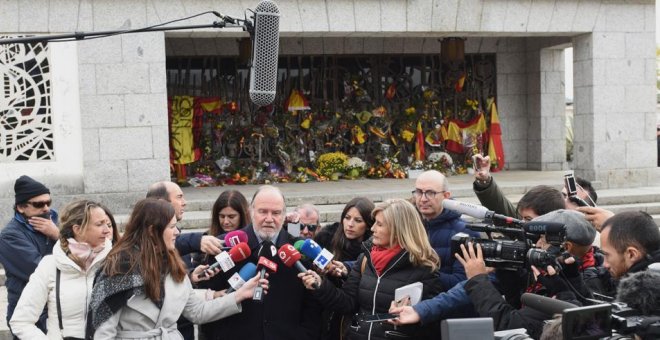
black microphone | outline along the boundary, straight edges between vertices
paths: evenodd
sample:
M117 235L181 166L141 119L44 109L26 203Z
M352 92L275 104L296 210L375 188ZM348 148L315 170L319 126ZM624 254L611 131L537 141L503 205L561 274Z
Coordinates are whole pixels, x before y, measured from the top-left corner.
M553 235L558 234L564 234L566 231L565 225L559 222L539 221L530 221L526 222L522 225L524 230L529 233L536 234L549 234Z
M660 270L654 269L652 264L647 270L631 274L621 280L618 286L616 300L627 304L631 308L638 310L644 315L651 315L660 310L660 284ZM660 263L655 265L660 269Z
M555 314L562 313L564 309L576 308L576 305L568 302L556 299L546 297L531 293L523 293L521 299L523 305L551 316Z
M273 1L265 0L259 3L255 10L254 38L252 56L252 63L250 73L250 82L249 93L250 99L255 105L262 106L271 104L275 100L276 90L278 63L279 41L279 25L280 13L277 5Z
M442 204L444 209L452 210L475 218L492 220L495 224L514 225L520 226L525 222L512 217L501 215L489 210L485 207L465 202L453 200L443 200Z
M277 250L272 242L268 241L263 241L261 247L258 254L259 256L257 265L257 269L260 273L260 278L263 279L267 271L270 272L276 272L278 267L274 260L277 253ZM263 299L263 288L259 285L255 288L253 296L253 300L261 302Z

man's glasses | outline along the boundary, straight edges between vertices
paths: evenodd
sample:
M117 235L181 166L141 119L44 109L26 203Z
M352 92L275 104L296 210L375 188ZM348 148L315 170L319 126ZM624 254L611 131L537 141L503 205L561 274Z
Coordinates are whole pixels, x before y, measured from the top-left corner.
M52 200L47 200L49 201L40 201L36 202L32 201L27 201L26 203L37 209L40 209L46 207L44 206L48 206L50 207L52 203Z
M306 227L309 231L310 232L315 232L316 228L317 230L318 225L312 224L302 224L301 222L300 226L300 230L304 230Z
M416 189L412 191L413 196L417 198L422 198L420 197L424 196L428 199L434 199L438 193L439 194L443 193L446 191L441 191L437 192L432 190L424 191L423 191L419 189Z

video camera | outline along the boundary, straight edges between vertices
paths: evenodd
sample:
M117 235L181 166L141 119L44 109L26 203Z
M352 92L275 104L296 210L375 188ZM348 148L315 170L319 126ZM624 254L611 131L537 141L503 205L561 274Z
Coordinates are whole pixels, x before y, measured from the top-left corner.
M629 336L633 334L640 336L643 339L655 339L660 338L660 309L658 315L649 316L629 307L624 303L617 302L567 309L562 312L562 331L564 339L622 339L633 338Z

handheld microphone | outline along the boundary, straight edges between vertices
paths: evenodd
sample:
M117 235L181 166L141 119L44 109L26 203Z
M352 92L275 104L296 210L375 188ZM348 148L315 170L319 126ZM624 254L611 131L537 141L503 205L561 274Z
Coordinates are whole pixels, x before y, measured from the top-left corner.
M555 314L562 313L564 309L574 308L579 307L574 304L564 301L556 299L546 297L531 293L523 293L521 299L523 305L551 316Z
M524 221L507 216L498 214L485 208L485 207L469 203L453 200L443 200L442 204L444 209L452 210L475 218L492 220L496 224L523 226Z
M259 257L257 265L257 270L260 271L260 278L263 279L267 271L273 273L277 271L277 264L273 261L277 251L275 247L272 242L268 241L264 241L261 246L259 253ZM261 302L263 299L263 288L259 285L255 288L253 296L253 300Z
M279 43L279 28L280 12L276 3L268 0L264 0L259 3L255 10L254 38L252 56L252 63L250 73L250 82L249 93L250 99L255 105L262 106L271 104L275 100L277 78Z
M228 233L224 236L224 242L226 247L233 247L240 243L247 243L248 239L247 235L244 231L240 230L235 230Z
M313 259L313 264L317 266L318 268L323 269L331 262L334 256L331 252L317 244L316 242L311 239L306 239L300 248L300 252L309 258Z
M282 260L283 264L289 267L295 266L298 271L302 273L306 273L308 271L300 261L301 257L300 252L295 249L292 245L288 244L284 244L278 251L278 257ZM317 283L314 282L313 286L316 290L319 288Z
M229 278L228 282L231 287L227 289L226 293L228 294L240 288L244 285L246 281L250 279L255 275L257 271L257 267L251 262L247 262L239 271L235 273Z
M305 241L306 240L300 240L296 241L293 246L297 251L301 252L301 255L303 259L306 259L308 257L304 254L302 254L301 249Z
M222 252L215 256L216 262L211 265L207 270L202 273L198 275L198 278L207 277L207 271L212 271L219 266L223 272L227 272L234 267L236 262L240 262L245 260L251 255L251 251L247 243L239 243L227 252Z
M565 234L566 230L565 225L559 222L539 221L528 221L530 222L525 222L522 226L525 231L529 233L536 234Z

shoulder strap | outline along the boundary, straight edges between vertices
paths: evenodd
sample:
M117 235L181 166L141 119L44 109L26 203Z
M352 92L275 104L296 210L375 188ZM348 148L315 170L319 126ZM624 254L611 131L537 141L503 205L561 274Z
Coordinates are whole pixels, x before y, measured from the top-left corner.
M60 298L60 280L61 272L58 267L56 270L56 280L55 284L56 292L56 302L58 319L60 331L62 336L63 336L63 327L62 316Z
M366 268L367 260L366 256L363 256L363 259L361 265L361 274L364 274L365 268Z

